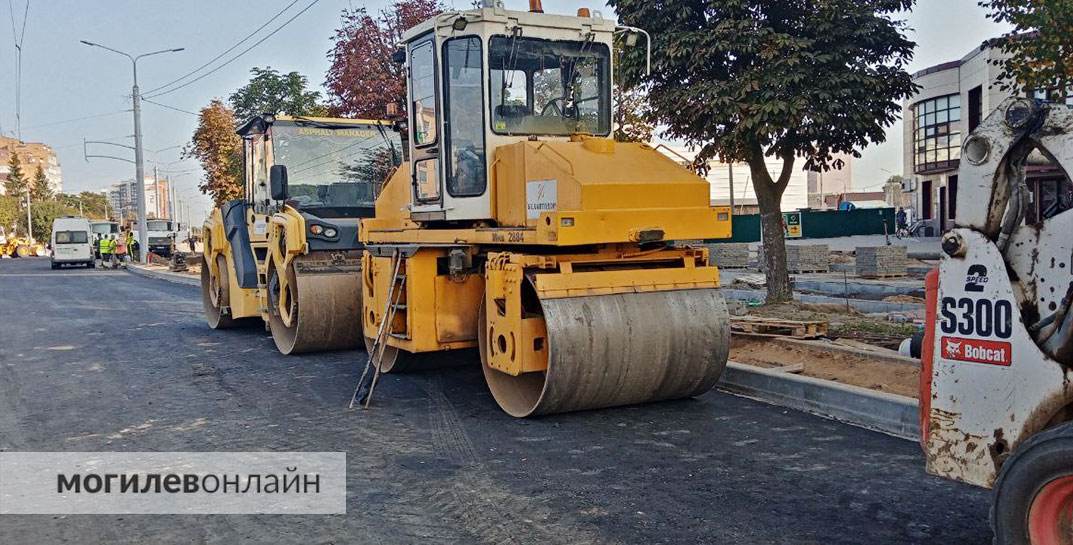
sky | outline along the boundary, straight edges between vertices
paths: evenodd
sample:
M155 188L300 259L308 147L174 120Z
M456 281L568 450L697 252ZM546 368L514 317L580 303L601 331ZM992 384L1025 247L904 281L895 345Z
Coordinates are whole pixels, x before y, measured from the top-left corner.
M101 190L118 181L135 177L133 164L109 159L83 159L83 138L132 145L131 64L125 57L81 44L79 40L94 42L134 54L181 46L185 51L154 56L139 61L138 74L142 94L184 75L225 51L289 4L295 3L263 31L212 66L232 57L315 1L311 7L268 39L228 65L180 90L151 99L181 111L143 102L142 117L147 174L155 167L172 178L177 192L199 224L211 205L209 199L198 192L197 185L202 173L195 160L180 160L180 147L189 141L198 120L193 113L214 98L224 98L248 81L250 68L270 66L283 72L296 71L307 76L314 87L320 90L329 64L327 54L343 8L365 7L371 12L380 11L389 1L329 0L13 0L0 7L0 133L13 137L16 127L15 50L12 23L20 33L27 2L29 6L22 54L21 139L49 144L57 151L64 174L64 191ZM960 58L983 41L1006 30L987 20L975 0L919 0L913 12L906 15L917 50L909 71ZM855 188L878 189L886 178L901 171L901 122L888 129L888 142L866 148L853 166ZM614 11L596 1L544 0L545 12L572 13L581 5L601 10L606 17L614 17ZM133 157L133 153L121 147L94 145L89 153ZM506 0L507 8L527 10L528 0ZM446 5L463 10L471 5L470 0L445 0Z

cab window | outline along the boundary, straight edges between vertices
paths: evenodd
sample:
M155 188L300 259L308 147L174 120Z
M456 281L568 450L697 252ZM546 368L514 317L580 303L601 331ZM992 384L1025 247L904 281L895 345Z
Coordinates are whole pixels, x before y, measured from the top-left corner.
M418 146L424 146L437 142L437 119L435 88L435 65L432 40L428 40L414 47L411 51L410 55L412 87L412 109L414 121L414 143Z
M488 56L491 99L492 130L498 134L513 135L566 135L584 133L603 136L610 133L610 53L606 45L585 41L556 41L517 37L496 36L490 39Z
M486 186L486 172L483 105L483 65L481 41L479 37L465 37L448 40L444 46L445 115L447 131L445 144L446 156L447 192L453 196L474 196L483 194Z

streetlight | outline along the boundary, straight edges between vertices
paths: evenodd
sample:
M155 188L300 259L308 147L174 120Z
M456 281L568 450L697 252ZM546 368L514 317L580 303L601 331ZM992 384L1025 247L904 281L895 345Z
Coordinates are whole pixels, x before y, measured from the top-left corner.
M144 57L166 53L182 52L184 48L167 49L140 54L135 56L103 45L83 40L79 41L88 46L101 48L114 53L122 55L131 60L133 71L133 86L132 91L134 126L136 177L136 188L138 195L139 259L142 264L147 263L148 236L145 195L143 153L140 112L140 95L137 80L137 61Z

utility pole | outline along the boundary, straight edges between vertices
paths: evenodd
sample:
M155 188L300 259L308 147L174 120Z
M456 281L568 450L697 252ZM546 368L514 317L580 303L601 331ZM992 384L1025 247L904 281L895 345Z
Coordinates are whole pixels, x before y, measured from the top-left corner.
M32 226L31 201L30 191L27 187L26 198L26 205L28 237L31 243L35 242L34 241Z
M733 209L735 204L734 195L734 183L733 168L733 164L731 161L728 165L729 187L731 212L733 216Z
M102 45L82 40L81 43L93 47L98 47L125 56L132 62L133 74L133 82L132 91L134 126L136 179L135 187L137 202L139 234L139 259L142 264L147 263L148 249L148 235L146 209L143 151L141 124L141 100L137 78L137 61L144 57L165 53L180 52L183 48L166 49L142 54L136 56Z

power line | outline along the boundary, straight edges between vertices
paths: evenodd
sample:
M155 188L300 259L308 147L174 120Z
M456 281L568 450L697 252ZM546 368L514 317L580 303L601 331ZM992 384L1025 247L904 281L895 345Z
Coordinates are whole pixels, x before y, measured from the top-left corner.
M264 22L266 23L248 34L246 34L246 38L240 40L230 47L223 50L223 52L202 65L181 76L176 78L165 84L148 90L145 94L158 91L166 87L170 87L195 74L201 71L210 64L220 60L221 57L228 54L240 45L244 44L248 40L252 38L254 34L260 32L286 11L290 10L292 5L298 3L298 0L294 0L273 16Z
M195 116L199 116L199 114L197 113L182 109L176 107L161 103L142 97L142 101L164 108L178 112Z
M270 38L300 16L317 4L321 0L313 0L305 7L293 16L277 27L274 30L239 53L211 70L187 82L169 89L154 93L147 93L146 98L153 98L174 92L195 83L228 65Z
M25 128L29 129L36 129L74 122L110 116L131 112L131 110L122 110L113 112L97 114L47 123L28 127Z

